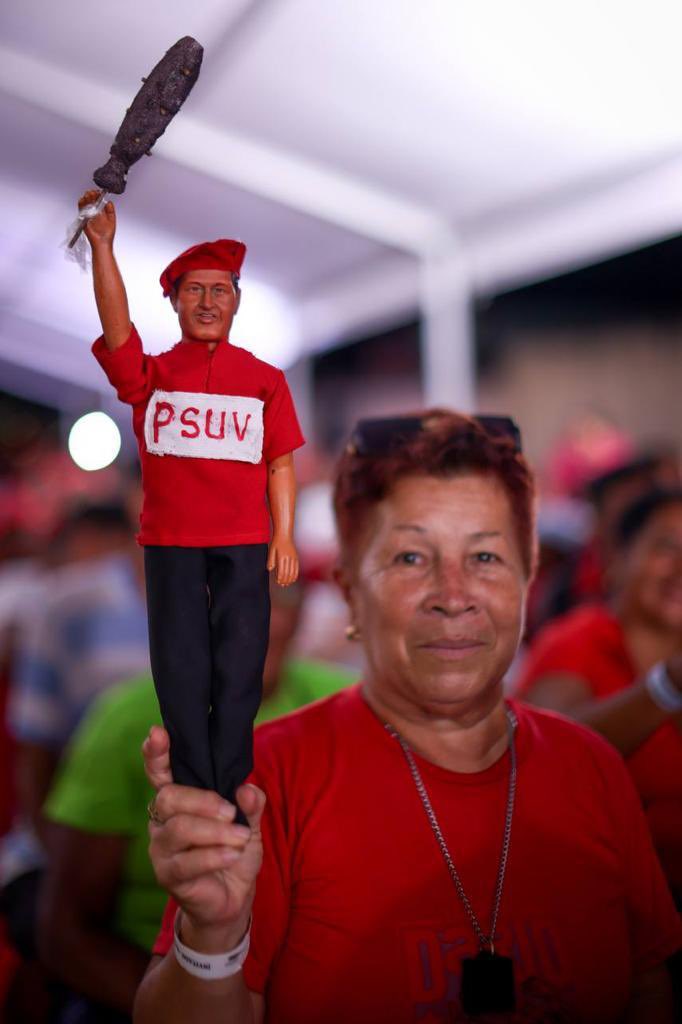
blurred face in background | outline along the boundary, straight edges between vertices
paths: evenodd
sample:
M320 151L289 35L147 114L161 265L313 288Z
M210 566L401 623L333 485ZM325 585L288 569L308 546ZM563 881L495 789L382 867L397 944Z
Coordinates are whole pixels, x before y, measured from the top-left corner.
M610 484L599 502L596 513L596 532L604 559L607 564L613 559L618 557L618 552L614 544L617 525L625 510L640 496L655 487L664 488L674 488L680 486L680 477L679 464L675 453L671 453L617 481Z
M682 641L682 502L665 505L653 513L622 554L615 571L619 595L619 604L624 617L642 620L653 626L668 631L679 631Z

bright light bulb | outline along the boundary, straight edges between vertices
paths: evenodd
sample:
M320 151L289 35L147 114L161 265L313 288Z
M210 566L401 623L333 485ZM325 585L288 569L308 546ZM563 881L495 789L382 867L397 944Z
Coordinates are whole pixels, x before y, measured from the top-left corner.
M117 456L121 447L121 435L115 422L104 412L91 412L78 419L71 428L68 440L68 450L73 460L81 469L91 471L104 468L111 464Z

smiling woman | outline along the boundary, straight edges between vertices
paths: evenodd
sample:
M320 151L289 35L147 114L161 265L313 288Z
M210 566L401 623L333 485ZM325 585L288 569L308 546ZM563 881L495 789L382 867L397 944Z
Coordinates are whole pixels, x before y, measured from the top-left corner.
M376 702L424 704L429 717L440 704L445 717L458 705L471 704L471 712L477 715L479 703L497 702L497 690L518 645L522 626L522 611L527 579L516 541L508 497L497 479L467 473L447 480L419 475L398 481L388 501L381 502L372 513L372 520L356 553L358 571L340 574L354 620L362 622L369 662L368 690ZM460 510L453 523L452 507Z
M386 716L392 702L440 706L444 715L473 701L472 714L492 702L500 705L500 685L520 640L526 591L534 563L533 517L534 485L531 473L510 439L498 440L465 418L436 411L429 414L428 427L406 444L397 443L403 435L399 424L379 458L357 453L366 447L358 433L341 460L334 500L343 553L338 577L355 621L362 622L369 667L367 695Z
M137 1024L183 1021L296 1024L411 1024L415 1021L464 1021L493 1012L498 1021L614 1023L672 1022L670 987L662 961L680 945L682 933L634 791L620 758L602 739L565 719L504 700L503 681L523 629L525 597L534 561L533 478L513 439L493 436L474 419L436 410L400 424L380 451L357 432L340 460L334 492L342 553L337 576L349 606L352 634L365 648L368 669L363 684L258 730L252 782L236 794L252 828L248 839L232 825L234 811L211 794L172 784L166 734L154 729L144 747L149 777L157 789L149 850L159 879L172 895L156 947L158 955L137 995Z

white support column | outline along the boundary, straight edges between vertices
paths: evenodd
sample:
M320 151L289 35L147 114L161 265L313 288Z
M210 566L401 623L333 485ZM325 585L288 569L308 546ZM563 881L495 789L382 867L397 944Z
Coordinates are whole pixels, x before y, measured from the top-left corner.
M464 412L474 411L476 404L475 360L473 328L472 289L461 247L454 243L451 247L427 256L420 264L420 302L422 318L421 339L422 379L425 406L444 406Z

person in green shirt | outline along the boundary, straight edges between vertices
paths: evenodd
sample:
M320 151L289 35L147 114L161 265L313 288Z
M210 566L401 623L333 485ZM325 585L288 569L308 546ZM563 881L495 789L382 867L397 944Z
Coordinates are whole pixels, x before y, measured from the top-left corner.
M49 969L81 999L79 1023L129 1021L135 991L145 970L166 902L165 892L158 887L149 861L146 805L154 794L146 779L140 748L152 725L162 721L151 677L144 675L108 690L90 709L67 752L45 806L44 815L50 823L48 861L42 895L39 940L42 956ZM264 698L256 723L276 717L334 692L355 681L356 676L344 668L287 657L301 615L303 588L298 584L291 588L272 588L272 611L269 648L264 673Z
M314 660L290 657L291 646L300 624L304 604L305 586L300 581L287 588L271 587L271 615L269 641L263 676L263 699L255 721L256 725L291 712L298 708L336 692L340 689L357 681L359 673L340 666Z

